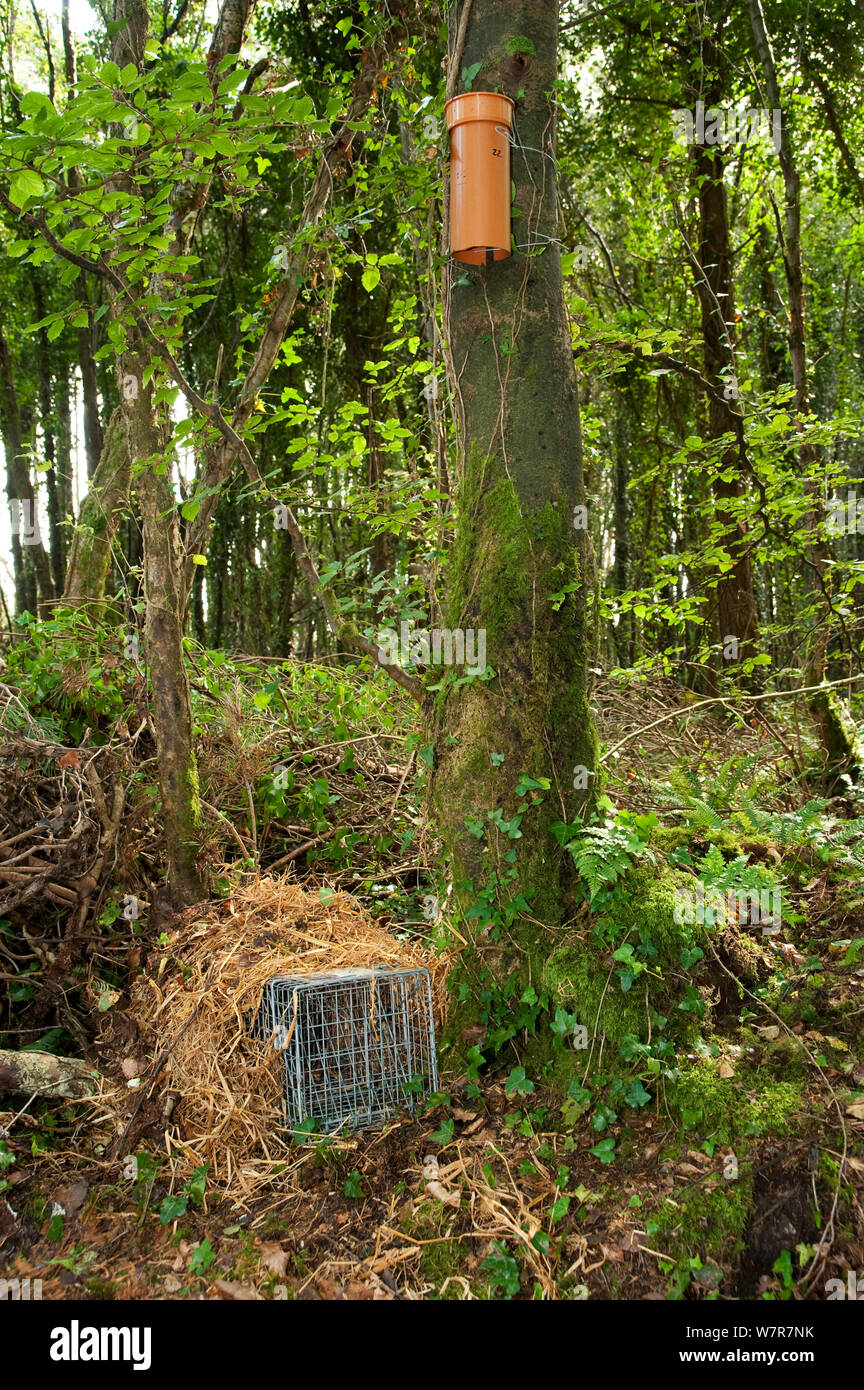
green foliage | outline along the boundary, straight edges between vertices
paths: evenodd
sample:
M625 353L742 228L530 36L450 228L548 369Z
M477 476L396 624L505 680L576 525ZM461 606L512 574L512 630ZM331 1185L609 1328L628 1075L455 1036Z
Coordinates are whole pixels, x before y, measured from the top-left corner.
M167 1195L159 1206L160 1223L165 1227L185 1215L190 1202L199 1206L203 1204L208 1163L195 1169L193 1175L185 1184L179 1194Z
M607 798L601 798L601 807L609 814L599 825L573 826L556 823L552 828L560 842L566 845L574 860L580 879L586 886L588 900L593 909L609 902L614 891L639 859L653 860L653 854L648 848L651 830L658 822L655 814L641 815L624 810L616 811Z
M188 1265L190 1276L203 1276L214 1262L216 1255L208 1236L192 1251Z
M510 1254L504 1241L494 1241L493 1250L482 1262L481 1269L487 1277L488 1284L493 1293L507 1300L517 1297L520 1287L520 1266L514 1257Z

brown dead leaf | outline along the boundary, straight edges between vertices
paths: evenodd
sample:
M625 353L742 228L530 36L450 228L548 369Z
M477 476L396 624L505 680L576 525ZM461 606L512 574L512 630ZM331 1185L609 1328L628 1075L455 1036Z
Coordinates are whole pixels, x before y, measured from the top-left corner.
M125 1078L130 1079L134 1078L140 1075L142 1070L140 1061L133 1057L127 1057L122 1060L121 1065L121 1069Z
M343 1301L346 1297L346 1290L334 1282L319 1275L314 1281L314 1287L320 1299L328 1301ZM354 1297L372 1298L372 1292L370 1288L366 1293ZM362 1285L349 1285L349 1289L353 1288L366 1288ZM347 1297L352 1297L349 1291Z
M864 1100L859 1100L850 1104L846 1108L846 1114L853 1118L857 1119L864 1120Z
M77 1181L57 1190L53 1200L62 1207L66 1218L71 1219L79 1212L85 1201L89 1190L88 1184L84 1181Z
M238 1301L256 1301L259 1297L251 1286L236 1282L218 1279L213 1282L212 1288L216 1290L222 1299Z
M259 1246L259 1257L263 1266L271 1273L281 1278L285 1276L289 1255L277 1242L262 1242Z
M720 1064L717 1070L717 1074L720 1079L731 1079L735 1074L733 1067L724 1059Z
M349 1282L347 1289L342 1296L351 1301L363 1301L372 1300L376 1297L373 1288L368 1285L357 1282Z

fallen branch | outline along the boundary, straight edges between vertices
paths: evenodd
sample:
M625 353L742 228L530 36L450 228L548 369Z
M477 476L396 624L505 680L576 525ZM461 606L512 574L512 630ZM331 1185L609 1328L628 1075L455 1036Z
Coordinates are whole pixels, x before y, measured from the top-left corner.
M734 697L730 695L703 699L687 707L677 709L628 734L600 757L599 764L603 763L626 744L664 723L684 717L708 706L720 704L729 706L733 704L733 697L748 703L795 697L802 694L831 689L864 679L864 674L842 678L833 682L824 682L810 686L799 687L790 691L778 691L752 695L740 693Z
M60 1057L49 1053L33 1051L19 1052L0 1050L0 1095L11 1093L66 1099L75 1099L91 1096L95 1092L99 1078L98 1073L79 1059Z

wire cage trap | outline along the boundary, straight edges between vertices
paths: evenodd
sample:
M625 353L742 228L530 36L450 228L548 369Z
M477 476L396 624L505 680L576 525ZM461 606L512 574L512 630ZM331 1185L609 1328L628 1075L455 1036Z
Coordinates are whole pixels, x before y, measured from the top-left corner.
M255 1029L256 1035L269 1041L284 1057L286 1123L292 1128L314 1119L323 1132L372 1127L400 1108L416 1110L419 1102L438 1088L430 976L425 968L383 968L345 969L310 975L275 977L266 984Z

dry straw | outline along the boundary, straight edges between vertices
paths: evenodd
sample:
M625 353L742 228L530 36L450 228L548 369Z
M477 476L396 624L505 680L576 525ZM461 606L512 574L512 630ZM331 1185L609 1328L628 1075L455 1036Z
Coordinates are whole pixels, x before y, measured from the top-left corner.
M398 939L373 921L352 896L338 891L327 902L283 878L263 877L239 886L227 901L192 910L166 943L163 952L132 989L131 1012L151 1034L161 1090L175 1100L164 1139L178 1176L208 1162L210 1181L247 1195L273 1175L274 1168L292 1160L290 1136L282 1126L283 1074L280 1054L250 1035L265 984L274 976L382 966L423 967L430 973L437 1024L441 1021L445 999L445 960L416 942Z

